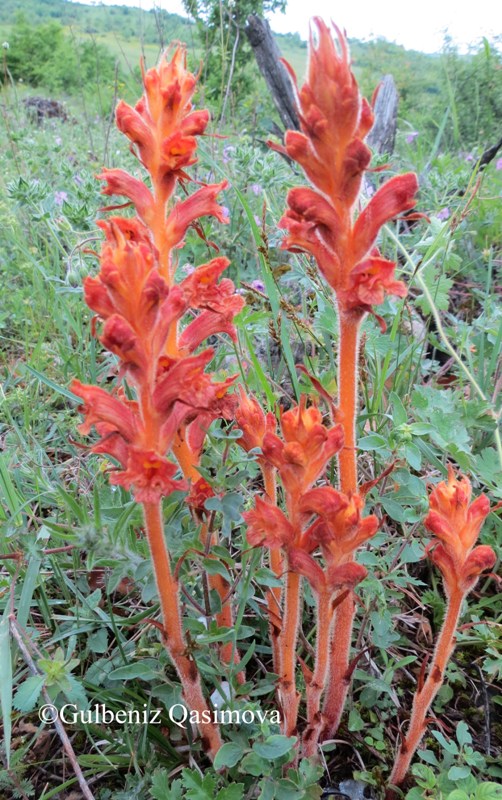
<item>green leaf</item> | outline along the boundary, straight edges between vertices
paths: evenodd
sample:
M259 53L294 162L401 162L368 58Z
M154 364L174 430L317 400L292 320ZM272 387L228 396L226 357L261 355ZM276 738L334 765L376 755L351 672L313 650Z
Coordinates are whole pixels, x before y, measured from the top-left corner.
M240 764L239 771L245 775L250 775L255 777L259 777L264 775L268 775L271 769L270 761L261 757L254 752L251 752L246 755Z
M476 788L475 800L500 800L502 797L502 785L491 782L487 782L480 785Z
M149 665L141 662L137 662L119 667L111 671L107 677L111 680L127 680L136 679L151 680L158 677Z
M213 800L216 786L216 779L212 774L201 775L195 770L184 769L182 774L187 791L186 796L190 800Z
M395 427L399 426L406 423L408 418L408 415L404 406L399 397L395 392L391 392L389 396L389 400L392 405L393 409L392 419Z
M29 616L32 598L39 578L41 559L37 557L31 557L23 581L21 595L18 606L17 620L21 628L26 628Z
M448 773L448 777L451 781L455 781L462 780L468 777L471 773L470 767L466 766L454 766L449 769Z
M472 737L470 733L467 725L464 721L460 721L457 725L456 730L456 737L458 742L461 746L472 743Z
M349 717L348 726L350 732L355 732L359 731L363 729L365 725L364 721L359 713L354 707L350 712Z
M461 790L456 789L447 796L447 800L470 800L469 795L465 792Z
M221 746L216 755L214 762L214 769L217 771L224 767L230 768L236 765L241 759L243 755L243 749L241 745L236 742L227 742Z
M154 800L182 800L183 796L183 786L181 780L176 780L171 782L167 770L161 769L154 772L152 780L152 785L150 789L150 794Z
M243 783L233 784L220 790L216 796L216 800L241 800L245 795L245 787Z
M293 748L297 741L297 737L289 737L279 734L274 734L266 738L265 742L255 742L253 745L253 750L260 756L266 759L271 760L279 758L287 753Z
M366 450L376 450L388 447L387 446L387 443L384 437L378 434L370 434L370 435L362 437L358 442L359 449Z
M413 787L406 795L406 799L404 800L423 800L424 796L422 790L416 787Z
M6 455L0 453L0 497L2 497L11 515L16 526L22 525L23 521L19 511L23 504L22 500L19 495L15 487L11 477L9 465L8 466Z
M32 711L35 707L39 696L44 685L45 679L45 675L32 675L25 680L18 689L14 697L13 703L15 708L22 712L27 712Z
M416 445L412 443L404 445L404 448L403 448L406 460L411 467L417 471L421 470L421 463L422 463L420 451Z
M8 617L4 616L0 622L0 706L2 714L4 741L7 767L9 768L10 764L10 751L12 722L11 718L12 706L12 669L9 622Z
M447 310L449 305L449 292L453 284L453 280L441 272L441 267L438 268L434 263L430 263L420 271L420 275L430 294L434 305L439 310ZM432 314L432 306L426 294L424 293L415 299L415 303L425 315Z
M453 755L457 755L459 752L457 745L453 740L448 741L443 734L439 731L432 731L432 734L443 748L447 752Z
M74 394L64 387L56 383L45 375L29 365L25 364L20 364L20 370L22 368L31 374L47 386L68 399L79 404L82 402L81 398Z

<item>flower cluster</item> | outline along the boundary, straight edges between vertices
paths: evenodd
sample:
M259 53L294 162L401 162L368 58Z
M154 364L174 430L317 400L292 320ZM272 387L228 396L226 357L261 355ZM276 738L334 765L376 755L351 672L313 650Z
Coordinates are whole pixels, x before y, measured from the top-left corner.
M394 279L395 263L383 258L375 244L380 229L386 222L415 206L414 196L418 188L417 175L410 173L393 177L381 186L354 222L354 213L364 173L369 167L372 153L363 140L373 126L373 114L370 104L360 95L357 83L351 71L347 42L337 27L339 51L327 25L316 17L317 46L311 30L307 79L299 91L293 70L288 66L297 94L301 131L287 131L284 146L271 145L298 163L315 189L300 187L291 189L287 197L288 208L278 225L288 231L282 248L295 252L308 252L315 258L320 270L337 295L340 309L364 314L383 301L386 293L403 297L406 293L405 284Z
M102 325L100 342L122 362L119 375L136 394L132 400L120 389L112 393L74 380L71 390L82 399L85 421L79 430L87 434L93 425L100 438L91 451L110 455L120 466L110 474L112 482L133 490L137 502L153 503L177 489L188 489L186 478L197 480L194 467L198 462L207 427L215 417L232 418L235 398L227 394L234 377L217 383L206 371L215 353L211 347L196 353L201 343L216 332L235 337L233 319L244 303L230 279L219 280L230 261L220 256L199 267L178 284L174 282L176 255L190 226L197 228L201 217L210 214L222 222L227 221L215 197L226 184L204 185L182 201L172 198L178 184L185 188L190 179L185 170L196 162L197 136L203 133L208 122L208 112L193 110L191 100L197 79L187 71L185 49L177 47L171 59L144 73L145 94L134 108L120 101L116 112L118 128L130 139L134 153L149 173L152 187L121 169L104 170L100 177L105 181L104 195L122 195L135 206L136 218L112 217L99 223L105 237L100 254L100 271L96 277L87 277L84 284L85 300ZM166 456L171 449L177 457L178 465ZM184 473L183 479L175 478L179 465Z
M487 496L482 494L471 503L472 489L469 479L462 475L458 480L450 464L447 482L440 482L432 491L430 497L430 509L424 523L426 527L435 537L428 547L428 555L441 572L446 593L450 597L455 591L465 595L473 588L482 572L493 567L497 558L491 547L484 545L474 547L485 519L490 512L490 503Z
M305 394L298 405L280 414L280 436L276 432L275 420L271 414L266 416L255 399L242 397L236 412L236 421L244 433L239 441L245 450L260 448L258 459L263 471L268 467L277 473L283 491L285 511L268 493L263 497L257 496L254 507L243 514L247 526L247 540L253 546L266 546L272 551L281 550L283 568L288 577L283 600L275 615L279 617L279 656L276 668L279 675L279 697L283 708L285 731L289 736L295 729L298 703L294 681L295 650L301 577L306 578L318 600L319 627L324 633L324 649L315 676L307 690L315 685L317 706L326 680L328 653L336 592L342 588L347 592L354 588L367 574L366 569L352 560L353 550L376 533L378 521L374 515L362 518L363 498L359 493L344 494L329 486L313 486L324 474L329 463L343 446L343 430L340 424L325 425L320 410L314 406L307 407ZM317 556L320 551L323 561Z

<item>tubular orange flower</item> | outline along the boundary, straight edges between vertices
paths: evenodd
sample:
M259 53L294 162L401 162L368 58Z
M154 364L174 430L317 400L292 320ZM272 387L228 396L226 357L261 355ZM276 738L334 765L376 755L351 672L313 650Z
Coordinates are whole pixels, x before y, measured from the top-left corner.
M80 430L87 434L93 425L100 438L91 450L111 456L116 463L109 480L133 491L136 500L143 504L147 536L156 575L166 635L166 646L180 677L186 702L202 720L211 718L196 666L187 653L178 598L179 586L173 575L163 533L161 498L195 484L189 496L195 518L200 522L202 497L208 491L198 483L197 467L208 426L216 418L232 418L236 402L228 393L235 376L216 382L207 370L215 352L211 347L197 353L199 345L210 335L223 332L235 339L234 317L244 306L230 279L218 280L230 262L221 256L198 268L180 284L174 282L178 251L190 226L201 232L198 220L209 215L221 222L228 221L216 198L227 182L199 186L191 195L186 189L191 179L185 169L196 162L197 137L205 131L209 118L208 111L193 111L192 102L197 78L187 71L185 48L176 46L170 60L163 57L157 68L143 71L144 95L134 108L120 101L115 114L119 129L130 139L132 149L150 175L151 187L121 169L105 169L99 176L104 182L103 194L124 196L136 208L136 218L113 217L99 223L104 235L98 276L85 278L84 297L102 325L100 342L120 360L119 378L125 376L136 397L128 401L121 390L115 393L74 381L71 388L83 401L85 421ZM213 759L222 741L214 723L202 721L199 727L206 750ZM229 588L219 575L209 579L223 601ZM233 622L228 602L218 614L218 623L230 628ZM186 198L176 201L175 189L181 184ZM229 662L228 648L222 655Z
M430 493L430 511L424 522L426 528L436 537L427 548L428 555L441 572L447 603L443 624L437 640L434 656L426 680L415 692L411 716L406 735L402 740L392 773L389 780L391 786L399 786L405 778L415 752L426 730L426 719L430 708L443 682L446 666L455 646L455 635L463 601L476 584L482 572L493 567L497 558L491 547L484 545L474 547L484 521L490 512L490 505L487 497L483 494L471 503L472 487L466 475L456 479L453 468L449 465L447 482L440 482ZM387 793L387 800L393 800L396 794L391 787Z

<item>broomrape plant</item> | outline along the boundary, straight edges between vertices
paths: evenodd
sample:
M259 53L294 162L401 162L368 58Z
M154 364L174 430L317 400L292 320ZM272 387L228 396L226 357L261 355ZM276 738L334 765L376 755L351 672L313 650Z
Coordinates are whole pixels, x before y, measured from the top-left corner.
M354 668L350 653L355 606L354 589L368 573L355 559L358 548L373 537L381 524L374 514L365 512L365 496L392 467L373 481L359 483L355 432L361 323L371 313L386 328L375 309L389 295L405 297L406 285L394 276L396 264L383 256L375 243L384 224L415 207L418 182L413 172L388 179L361 210L360 191L365 172L370 169L371 153L364 141L373 124L372 106L361 96L351 69L346 39L335 26L336 41L325 22L316 17L310 37L307 80L299 90L289 67L296 94L301 131L287 131L283 145L271 145L301 166L310 185L293 188L287 195L287 208L279 224L286 232L282 248L311 255L334 295L338 310L338 395L335 402L315 377L309 376L328 411L325 416L305 394L291 409L269 414L241 386L236 394L229 391L237 376L218 382L210 372L214 348L198 349L211 334L225 333L235 340L234 317L244 305L231 280L220 277L230 263L222 255L197 268L181 282L175 283L179 249L190 226L203 236L199 220L208 214L223 223L228 221L216 197L228 184L202 184L191 194L188 168L196 163L197 138L207 129L208 112L191 107L197 78L187 71L185 49L179 46L155 68L143 73L144 95L134 108L120 102L116 114L117 123L150 179L148 184L119 169L103 169L104 194L124 197L135 209L136 217L112 216L98 223L104 234L98 275L84 280L85 299L101 327L100 342L119 359L118 388L111 391L74 381L71 388L82 400L83 434L94 428L99 438L90 451L112 457L118 466L110 470L110 482L131 490L141 507L161 604L163 641L179 677L185 702L198 721L204 748L212 760L223 743L183 633L178 580L163 536L162 499L174 492L185 492L202 540L217 544L217 535L208 528L204 503L213 492L197 471L208 427L214 419L234 420L241 432L237 443L246 451L256 451L265 490L244 514L249 545L268 549L271 570L284 586L268 588L266 597L274 672L279 676L277 695L285 736L297 734L301 697L296 684L297 641L302 619L302 581L308 581L316 602L315 657L312 671L303 663L307 722L301 734L301 754L312 758L320 743L333 737L339 727ZM487 546L474 546L490 506L485 495L471 503L471 483L450 470L448 481L433 488L425 527L434 535L426 554L441 571L448 605L427 679L423 666L407 731L401 742L390 784L401 785L426 727L426 716L443 680L463 602L483 571L493 566L496 554ZM233 625L228 583L218 575L207 576L222 601L217 624L229 628ZM237 651L227 643L219 649L222 662L235 667L236 681L244 682ZM327 482L328 467L336 456L339 480L336 488Z
M173 197L178 186L186 193L191 179L185 169L196 163L197 136L203 134L210 118L206 110L193 110L191 101L197 78L186 70L186 51L178 46L169 61L163 58L158 68L143 73L145 93L134 108L120 101L116 113L117 127L131 140L131 149L150 176L151 188L121 169L104 170L100 177L105 181L104 195L122 195L134 205L136 218L114 217L98 223L105 234L98 277L88 277L84 284L85 300L103 326L99 341L120 360L119 376L135 392L132 400L122 387L112 392L73 381L71 390L82 398L85 421L79 428L85 435L93 425L100 438L91 452L108 454L121 466L110 473L110 481L131 490L143 508L146 532L162 608L163 639L180 679L186 703L202 721L210 717L196 664L188 653L182 627L178 585L164 537L161 498L192 487L187 501L198 508L207 489L197 470L208 424L216 418L233 418L234 399L227 393L235 377L217 383L207 369L215 353L212 347L193 353L213 333L224 332L235 338L233 319L244 305L229 279L218 280L230 261L220 256L196 269L179 284L173 283L178 262L177 252L190 225L200 231L199 218L210 215L225 223L225 214L215 198L227 183L204 185L181 201ZM213 759L222 742L215 723L201 721L200 730L207 752ZM213 584L223 599L228 588L219 576L213 576ZM231 624L228 603L219 616L218 624ZM222 659L232 655L224 648Z

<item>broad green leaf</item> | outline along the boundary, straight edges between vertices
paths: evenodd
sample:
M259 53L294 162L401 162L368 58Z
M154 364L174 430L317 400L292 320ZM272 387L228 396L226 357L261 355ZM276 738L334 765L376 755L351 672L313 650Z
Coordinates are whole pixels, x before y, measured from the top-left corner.
M294 746L296 742L296 737L289 737L279 734L274 734L266 738L265 742L255 742L253 745L253 750L261 757L271 760L279 758L289 752Z
M454 781L462 780L468 777L471 773L470 767L466 766L452 766L448 772L448 776L449 780Z
M366 450L376 450L387 447L387 443L386 439L382 436L378 434L371 434L361 438L358 442L359 449Z
M476 790L475 796L475 800L500 800L502 797L502 785L491 782L487 782L478 786Z
M216 755L214 762L214 769L218 771L220 769L224 767L230 768L236 765L243 756L243 749L241 745L235 742L227 742L221 746Z
M395 392L391 392L389 396L389 400L392 405L393 409L392 417L393 423L395 427L407 423L408 415L404 406L399 397Z

